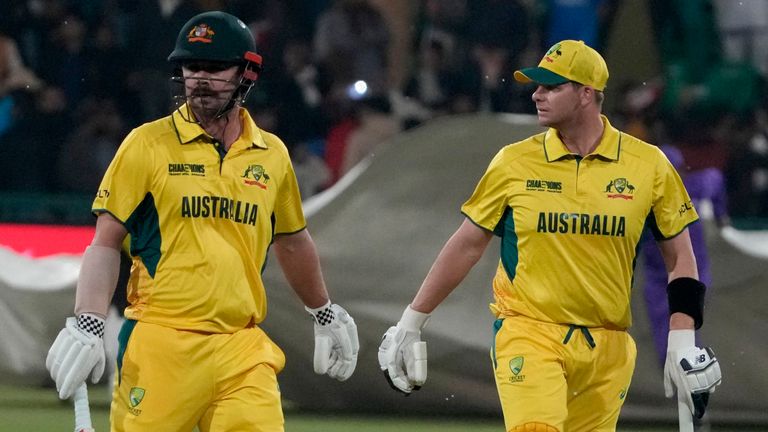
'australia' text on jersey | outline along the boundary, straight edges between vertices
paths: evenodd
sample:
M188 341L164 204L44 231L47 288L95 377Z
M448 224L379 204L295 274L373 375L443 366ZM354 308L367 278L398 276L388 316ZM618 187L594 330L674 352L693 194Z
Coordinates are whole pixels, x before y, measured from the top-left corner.
M256 226L258 205L229 198L216 196L183 196L181 206L181 216L184 218L214 218L229 219L235 222Z
M572 234L603 235L609 236L624 237L626 228L624 216L577 213L540 212L538 217L537 232L551 233Z

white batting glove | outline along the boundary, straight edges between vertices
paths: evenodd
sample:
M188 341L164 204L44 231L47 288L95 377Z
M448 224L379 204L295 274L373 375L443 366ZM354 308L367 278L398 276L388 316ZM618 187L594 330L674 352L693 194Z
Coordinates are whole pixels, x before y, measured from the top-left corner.
M317 309L305 308L314 318L315 347L314 354L314 372L321 375L325 374L340 381L345 381L352 375L356 367L359 345L357 327L352 317L341 306L329 303Z
M431 315L416 311L408 306L396 326L390 327L384 335L378 351L378 359L380 367L391 387L407 396L414 390L419 390L427 378L427 343L421 340L421 332Z
M56 384L60 399L66 399L72 396L76 390L86 379L90 374L92 383L97 382L103 374L105 366L105 355L103 343L103 336L105 320L95 315L85 313L75 317L66 318L65 328L61 330L50 349L46 359L46 366Z
M697 418L702 418L705 412L710 393L714 393L717 386L721 384L722 378L720 366L710 347L701 348L695 347L695 330L669 330L667 354L664 370L664 378L665 394L667 398L672 398L677 390L679 400L686 403L692 414Z

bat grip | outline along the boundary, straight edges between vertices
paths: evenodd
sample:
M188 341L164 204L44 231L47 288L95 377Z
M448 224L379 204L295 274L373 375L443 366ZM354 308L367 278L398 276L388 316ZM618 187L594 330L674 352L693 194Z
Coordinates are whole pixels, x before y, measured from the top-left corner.
M678 410L679 428L679 432L694 432L694 428L692 415L690 411L686 402L678 397Z
M85 383L84 383L76 389L73 397L74 401L75 419L75 432L94 432L92 425L88 396L87 387Z

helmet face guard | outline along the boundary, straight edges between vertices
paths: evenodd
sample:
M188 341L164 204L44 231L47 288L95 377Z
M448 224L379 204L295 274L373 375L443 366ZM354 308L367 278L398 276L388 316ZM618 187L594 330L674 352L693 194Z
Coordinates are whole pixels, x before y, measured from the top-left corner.
M180 67L198 62L212 63L240 67L240 77L227 101L219 110L214 118L220 118L237 105L243 105L262 70L262 57L257 53L254 38L247 26L235 16L219 11L201 13L189 20L180 31L173 51L167 59L176 65L175 71L172 81L184 85L185 81ZM186 90L182 94L173 96L177 106L187 101Z

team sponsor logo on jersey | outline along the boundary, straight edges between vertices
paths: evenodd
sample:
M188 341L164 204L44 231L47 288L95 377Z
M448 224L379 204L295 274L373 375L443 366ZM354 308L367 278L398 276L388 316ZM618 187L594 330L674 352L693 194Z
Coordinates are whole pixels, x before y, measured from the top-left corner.
M168 163L168 174L172 176L176 176L180 175L185 176L205 176L205 164L175 163Z
M618 237L624 237L626 233L626 222L624 216L577 213L545 212L540 212L538 217L537 228L537 232L556 234L569 234L598 235Z
M692 210L693 206L692 201L687 201L686 203L682 204L678 210L679 216L681 216L688 211Z
M181 204L181 218L208 218L227 219L239 223L255 226L257 219L258 205L229 198L216 196L183 196Z
M209 25L203 23L193 27L188 34L187 38L189 42L197 42L210 43L212 42L212 38L215 33Z
M524 364L524 356L519 356L514 358L509 361L509 368L513 375L510 378L510 382L523 382L526 376L521 374Z
M607 197L612 199L616 199L618 198L628 200L633 200L633 194L635 190L635 186L630 183L626 178L621 177L612 180L606 185L605 192Z
M555 61L558 57L562 55L562 54L561 50L560 52L561 44L557 43L548 50L545 55L544 58L546 61L551 63Z
M96 198L108 198L110 195L110 191L107 189L99 189L96 194Z
M270 176L266 172L262 165L249 165L246 169L241 177L243 178L244 184L257 186L263 189L267 189L267 184L270 180Z
M559 182L537 179L527 179L526 182L526 190L531 191L541 191L558 193L562 193L562 184L563 183Z
M141 410L136 408L140 404L142 400L145 395L145 389L138 387L132 387L129 392L129 403L130 405L129 410L132 414L137 415L141 414Z

